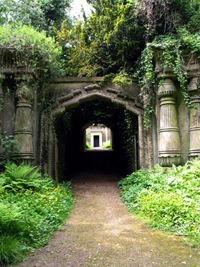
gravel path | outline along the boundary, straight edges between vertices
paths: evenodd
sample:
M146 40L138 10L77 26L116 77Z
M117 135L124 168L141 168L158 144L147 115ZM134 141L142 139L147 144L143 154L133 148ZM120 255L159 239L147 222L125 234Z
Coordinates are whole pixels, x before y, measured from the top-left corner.
M195 267L200 266L200 253L198 249L192 248L186 245L177 237L169 236L163 233L151 230L128 213L120 199L120 193L116 182L121 178L117 174L86 172L80 174L76 174L73 178L73 183L76 199L75 206L70 217L60 231L53 236L48 245L39 249L31 258L16 266L21 267L42 267L46 266L51 267L75 267L80 266L87 267L102 266L119 267L138 266L147 267L160 266L158 267L186 266Z

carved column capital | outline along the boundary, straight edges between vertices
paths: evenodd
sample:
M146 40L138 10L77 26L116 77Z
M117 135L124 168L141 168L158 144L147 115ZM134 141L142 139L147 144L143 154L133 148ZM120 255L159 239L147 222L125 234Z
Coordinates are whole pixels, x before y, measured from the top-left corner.
M159 98L168 97L175 97L177 90L172 79L171 79L168 78L163 81L162 82L158 89L158 93L157 93Z
M18 101L23 101L32 102L33 98L32 85L32 80L24 81L26 80L21 80L17 82L17 84L16 97L20 100Z
M191 78L191 79L188 86L188 92L191 96L199 93L199 91L198 87L200 84L200 78L198 77L195 77Z

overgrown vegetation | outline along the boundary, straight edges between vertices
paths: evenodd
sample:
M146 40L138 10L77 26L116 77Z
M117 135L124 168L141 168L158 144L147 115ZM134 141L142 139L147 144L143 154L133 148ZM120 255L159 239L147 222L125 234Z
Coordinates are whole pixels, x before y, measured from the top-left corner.
M33 1L21 1L9 0L0 5L0 11L1 17L0 22L3 26L0 30L0 49L16 48L17 54L26 55L24 62L28 60L40 73L43 80L51 76L65 75L70 76L100 76L111 75L115 83L123 88L131 83L131 76L140 78L145 113L144 118L145 129L150 126L151 114L154 110L154 100L158 83L155 79L153 51L162 50L161 63L164 69L170 67L178 79L187 106L191 108L191 101L186 90L187 84L187 76L185 72L182 51L188 48L199 56L200 0L178 0L145 0L135 1L107 0L87 1L93 6L91 17L84 16L84 21L76 21L73 26L67 13L70 4L69 0L57 1L59 0ZM21 26L6 26L6 23L12 23L18 21ZM56 35L57 41L45 37L50 35Z
M175 167L174 165L172 170L163 170L160 166L156 166L150 171L146 171L142 169L137 172L133 173L120 181L119 186L121 190L121 196L129 211L133 212L133 214L137 214L144 218L147 223L156 228L167 231L171 231L175 234L184 236L189 238L190 242L194 245L198 245L200 242L200 158L198 158L192 162L188 162L182 167Z
M47 244L54 231L58 229L70 213L73 203L73 198L70 186L70 183L62 184L55 188L54 182L46 176L42 178L38 168L36 168L26 165L22 165L18 166L13 163L8 163L4 172L0 174L0 227L0 264L2 265L21 260L25 254L33 252L38 247Z
M45 30L48 36L50 35L54 35L54 31L53 28L57 28L59 29L63 20L68 20L68 27L71 23L68 13L70 6L70 0L16 0L1 0L0 5L0 25L4 25L7 23L19 23L22 25L29 25L33 27L39 31Z
M32 27L24 25L25 26L13 25L8 24L4 26L0 26L0 51L12 55L11 59L13 61L12 65L17 70L24 67L24 74L28 73L31 69L38 77L38 80L42 76L44 82L45 78L50 77L55 75L57 76L62 75L63 66L63 62L61 58L62 50L60 46L56 43L54 38L50 37L46 37L46 33L44 31L40 32L37 31ZM1 63L3 67L4 65L3 58L1 56Z
M159 60L163 75L167 69L172 71L177 77L178 82L186 104L189 110L192 106L192 104L187 90L188 84L188 78L187 73L185 69L186 64L185 59L185 50L188 52L189 60L187 61L194 60L194 56L199 59L200 53L200 36L198 32L194 34L185 29L178 29L176 35L170 35L160 36L156 38L153 42L149 43L143 51L142 54L141 60L137 74L140 80L141 90L141 94L143 98L144 102L144 123L146 128L148 128L150 124L151 119L150 115L154 110L154 104L155 96L157 92L156 88L157 88L161 85L163 81L162 76L160 81L156 80L155 72L154 67L155 60Z
M100 76L114 74L114 82L124 88L131 82L131 77L135 77L139 78L141 86L141 95L143 100L145 113L144 116L144 122L146 130L150 126L151 116L154 110L156 89L158 86L158 82L155 78L154 66L155 62L155 50L161 50L161 63L164 70L170 67L172 71L177 76L187 107L191 108L191 101L186 89L187 87L187 74L184 67L183 51L187 49L199 55L200 1L181 0L154 0L126 1L114 0L110 1L106 0L101 1L88 1L94 7L90 18L85 18L84 22L77 22L72 29L68 29L64 22L61 28L57 33L57 37L62 46L67 44L66 65L66 71L69 76Z
M75 23L72 29L67 28L65 23L62 24L61 30L57 32L57 37L62 45L67 45L66 65L68 75L73 76L85 76L104 75L112 73L116 74L121 72L133 75L138 65L137 59L139 61L141 54L147 43L151 43L156 36L176 34L183 27L191 33L199 32L200 21L199 18L200 12L198 0L193 1L187 0L152 0L148 1L144 0L136 1L129 0L125 1L117 0L101 0L93 1L87 0L93 6L92 15L88 18L84 16L84 21Z

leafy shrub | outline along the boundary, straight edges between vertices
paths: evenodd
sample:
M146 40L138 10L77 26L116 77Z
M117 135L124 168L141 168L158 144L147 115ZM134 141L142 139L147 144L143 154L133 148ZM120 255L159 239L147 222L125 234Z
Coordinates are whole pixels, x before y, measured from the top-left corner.
M119 186L121 189L121 196L127 207L130 211L138 214L146 218L151 225L163 230L172 231L176 234L181 235L188 236L192 242L193 245L200 243L200 158L198 158L191 162L187 162L185 166L176 168L174 165L172 170L165 171L161 167L157 166L150 171L141 170L130 175L119 182Z
M87 141L86 143L86 150L91 149L91 147L89 143Z
M0 175L0 188L1 192L0 199L0 265L11 263L22 259L23 255L42 245L46 244L53 233L64 221L68 217L73 205L73 197L70 185L71 183L61 184L56 188L53 181L49 178L42 178L38 168L23 165L17 166L13 163L6 164L6 171Z
M110 140L109 140L105 142L103 142L103 148L111 149L111 147Z
M41 70L44 80L44 76L50 72L51 76L63 75L63 62L61 58L62 50L61 45L60 47L53 37L46 37L46 32L43 31L39 32L32 27L27 25L23 25L23 26L15 24L7 24L0 27L0 47L3 49L8 49L12 48L21 55L23 54L24 62L20 62L26 65L31 63L32 68L36 71Z

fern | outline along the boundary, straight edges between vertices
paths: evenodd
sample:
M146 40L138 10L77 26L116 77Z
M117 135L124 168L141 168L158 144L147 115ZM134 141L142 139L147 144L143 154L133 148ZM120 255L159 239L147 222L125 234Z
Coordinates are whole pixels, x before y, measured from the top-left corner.
M50 179L48 178L42 178L40 171L39 173L40 168L38 167L33 167L29 165L19 165L19 166L14 163L8 163L6 164L4 172L0 174L0 179L4 180L4 185L5 185L9 188L16 188L20 189L25 188L25 189L30 188L35 188L39 189L40 188L46 184L50 183Z
M23 247L22 245L17 238L11 235L7 234L2 234L0 237L0 265L3 266L6 264L8 264L14 261L19 260L22 258Z
M2 193L5 189L7 186L5 184L5 178L0 178L0 193Z

